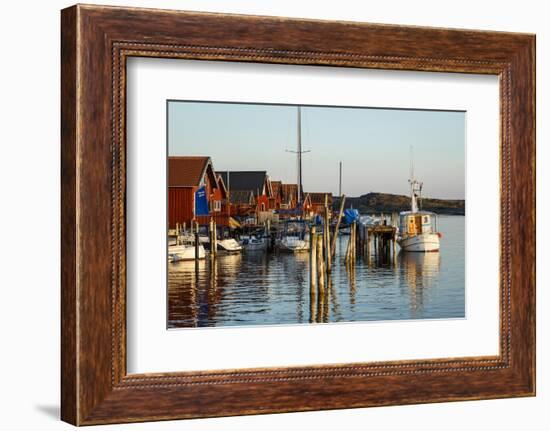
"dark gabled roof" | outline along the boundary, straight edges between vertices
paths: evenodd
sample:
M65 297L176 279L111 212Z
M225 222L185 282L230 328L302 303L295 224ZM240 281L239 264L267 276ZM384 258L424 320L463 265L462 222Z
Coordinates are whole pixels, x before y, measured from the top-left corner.
M329 206L331 203L332 205L333 197L332 193L318 192L309 192L308 194L310 198L310 200L312 204L321 205L325 203L325 196L327 196Z
M210 157L204 156L186 156L184 157L169 157L168 162L168 186L190 187L197 186L201 183L205 174L209 175L213 185L217 188L216 181Z
M229 176L227 171L218 171L231 195L234 190L245 191L251 191L255 194L261 194L265 184L267 177L266 171L229 171Z
M233 204L239 205L239 204L243 205L254 204L254 193L250 190L235 190L230 192L230 203Z

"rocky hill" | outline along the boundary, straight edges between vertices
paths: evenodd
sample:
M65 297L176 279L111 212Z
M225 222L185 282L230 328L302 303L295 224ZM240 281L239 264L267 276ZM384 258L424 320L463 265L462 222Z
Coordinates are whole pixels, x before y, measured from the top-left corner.
M384 193L369 193L358 197L346 197L345 207L358 209L360 213L364 214L375 213L390 213L410 210L410 196L388 194ZM465 215L465 200L448 200L440 199L422 198L421 203L421 209L434 212L439 214L456 215ZM335 210L339 209L340 202L338 197L334 197L333 205Z

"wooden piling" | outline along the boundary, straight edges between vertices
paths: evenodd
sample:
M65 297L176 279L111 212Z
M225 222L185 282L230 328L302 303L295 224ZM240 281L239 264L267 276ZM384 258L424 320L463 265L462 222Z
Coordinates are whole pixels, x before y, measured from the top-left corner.
M213 221L214 220L210 219L209 224L209 236L210 252L209 257L212 258L214 257L214 242L213 225Z
M330 273L331 269L330 246L331 245L330 240L330 218L327 197L325 194L325 202L324 215L325 223L324 221L325 233L326 238L324 242L325 247L324 252L325 260L325 264L327 273Z
M195 272L198 277L199 267L199 224L195 222L195 236L194 240L195 254L194 259L195 257Z
M355 265L355 261L357 257L357 220L353 222L353 255L352 259L353 265Z
M315 294L316 285L317 277L317 265L316 258L317 254L316 237L316 230L315 226L312 226L309 233L310 237L310 259L309 263L310 269L310 293L313 297Z
M332 240L330 251L330 257L331 261L334 258L335 252L336 243L339 231L339 229L343 213L346 196L342 194L341 199L340 206L337 223L336 225L334 234Z
M359 243L358 226L357 220L354 224L354 237L355 241L354 256L354 263L355 263L357 252L357 247Z
M214 235L214 257L217 258L217 224L215 220L214 219L213 225L214 229L213 233Z
M317 289L320 295L324 296L325 282L325 270L323 252L323 239L321 235L317 235L316 243L317 245L317 268L318 284Z
M344 261L346 264L347 265L349 261L349 257L351 253L351 228L350 228L348 240L348 244L346 248L346 255L344 259Z

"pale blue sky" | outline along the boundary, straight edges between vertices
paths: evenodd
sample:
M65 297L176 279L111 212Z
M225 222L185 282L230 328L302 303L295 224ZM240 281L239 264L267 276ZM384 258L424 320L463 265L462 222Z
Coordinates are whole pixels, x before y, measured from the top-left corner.
M347 196L358 196L371 191L400 194L409 194L408 182L410 161L410 146L413 145L416 178L424 182L423 196L427 197L461 199L465 198L465 112L380 109L370 108L314 107L302 107L302 149L312 151L303 155L303 183L305 191L338 193L338 161L343 163L342 190ZM272 180L281 180L286 183L296 183L296 156L284 150L295 150L297 143L297 106L214 103L169 101L168 106L168 155L203 155L212 157L215 170L266 170Z

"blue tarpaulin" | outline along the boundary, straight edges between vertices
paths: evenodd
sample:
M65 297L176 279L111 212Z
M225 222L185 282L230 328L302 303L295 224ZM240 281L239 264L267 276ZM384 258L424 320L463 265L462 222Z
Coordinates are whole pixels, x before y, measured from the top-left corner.
M357 220L359 217L359 213L357 209L345 209L344 212L344 217L347 224L350 224Z
M196 191L195 196L195 215L198 216L208 215L209 213L208 206L208 202L206 196L206 191L204 186L203 186Z

